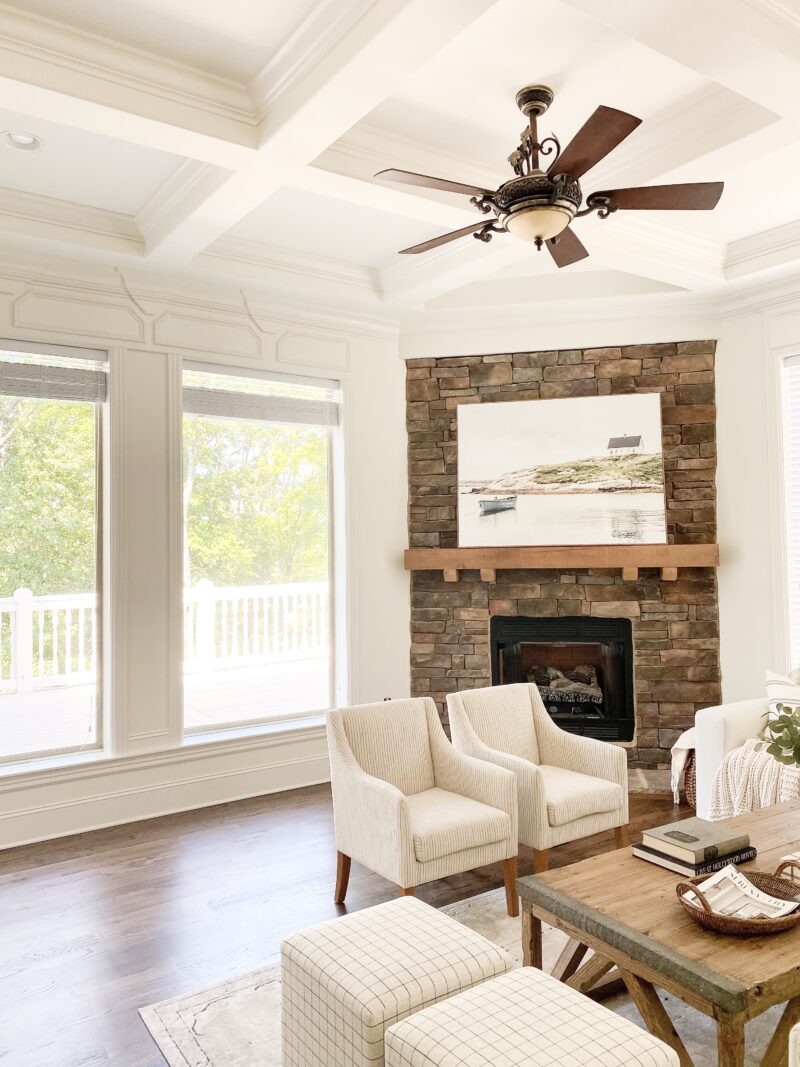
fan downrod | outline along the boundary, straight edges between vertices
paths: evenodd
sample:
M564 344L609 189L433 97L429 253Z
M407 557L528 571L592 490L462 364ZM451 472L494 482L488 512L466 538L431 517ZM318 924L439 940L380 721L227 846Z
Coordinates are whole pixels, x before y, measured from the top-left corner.
M516 94L516 103L520 111L528 118L532 115L538 117L544 114L552 103L554 98L554 91L549 86L536 84L522 87Z

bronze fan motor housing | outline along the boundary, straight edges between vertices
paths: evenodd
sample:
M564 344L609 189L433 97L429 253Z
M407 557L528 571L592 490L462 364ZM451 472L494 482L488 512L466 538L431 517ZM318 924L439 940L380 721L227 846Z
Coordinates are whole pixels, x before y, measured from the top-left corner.
M516 175L493 190L466 183L395 169L383 170L374 176L397 182L468 195L472 204L485 217L473 224L402 250L402 254L418 254L471 234L480 241L489 242L495 234L509 233L540 248L546 247L558 267L567 266L589 255L572 228L572 221L595 211L602 220L620 210L711 210L717 205L723 189L723 182L693 183L594 191L583 201L580 179L636 129L642 120L607 106L599 106L564 149L554 135L539 139L538 120L550 107L554 99L553 89L536 83L522 87L516 94L516 105L529 121L518 145L507 158ZM541 158L550 163L546 170L540 165Z

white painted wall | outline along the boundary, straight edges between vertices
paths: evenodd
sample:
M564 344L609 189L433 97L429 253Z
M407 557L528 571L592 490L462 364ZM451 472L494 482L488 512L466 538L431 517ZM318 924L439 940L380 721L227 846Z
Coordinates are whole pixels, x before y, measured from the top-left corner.
M723 700L743 700L763 695L765 671L787 669L786 631L783 619L784 606L781 479L779 407L776 395L776 356L768 346L764 314L757 312L725 319L721 324L716 362L717 426L718 439L717 500L721 565L718 569Z
M180 370L182 357L259 368L337 378L344 387L344 412L337 492L337 609L345 642L341 698L358 702L409 695L409 591L401 556L406 545L406 486L405 377L394 331L389 325L311 308L303 311L264 305L256 295L244 303L241 292L181 285L169 278L120 276L101 267L18 259L0 262L0 337L108 348L110 355L110 549L108 617L113 655L107 663L106 694L112 706L107 752L82 764L65 757L45 767L8 769L0 774L0 847L327 780L328 772L324 733L318 722L265 728L259 736L181 741L181 547Z

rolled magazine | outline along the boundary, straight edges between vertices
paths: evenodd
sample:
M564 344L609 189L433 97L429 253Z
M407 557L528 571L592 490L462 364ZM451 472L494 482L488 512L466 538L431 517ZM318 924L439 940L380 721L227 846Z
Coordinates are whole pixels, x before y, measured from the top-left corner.
M707 878L699 887L713 912L722 915L744 919L778 918L794 913L800 906L800 896L794 900L786 900L774 897L760 890L748 880L746 876L732 864ZM694 893L687 892L684 899L692 905L702 909L702 903Z

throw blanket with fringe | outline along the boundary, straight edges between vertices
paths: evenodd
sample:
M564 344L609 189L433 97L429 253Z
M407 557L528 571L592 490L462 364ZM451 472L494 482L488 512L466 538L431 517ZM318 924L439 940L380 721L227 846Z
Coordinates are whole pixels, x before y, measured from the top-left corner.
M749 739L740 747L731 751L724 758L713 782L709 819L717 820L749 813L762 808L800 797L800 768L780 764L765 751L755 751L758 739Z

